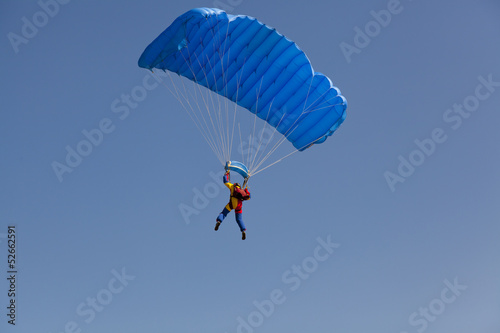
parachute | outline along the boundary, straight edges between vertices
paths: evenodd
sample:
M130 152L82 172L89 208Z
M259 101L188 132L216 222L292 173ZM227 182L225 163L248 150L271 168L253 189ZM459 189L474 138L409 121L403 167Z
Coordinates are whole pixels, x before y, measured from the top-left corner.
M231 101L263 120L281 135L278 145L285 140L293 144L294 151L303 151L315 144L322 143L337 130L346 117L347 102L328 77L314 71L305 53L293 42L272 28L249 16L228 14L222 10L213 8L196 8L180 16L145 49L138 62L140 67L152 70L157 69L184 77L227 99L214 104L215 97L204 95L200 89L193 93L183 92L184 82L169 89L176 94L207 141L223 164L230 160L235 121L230 125L232 117L228 111L233 107L226 102ZM236 163L243 165L247 176L255 171L269 155L269 153L257 162L254 155L248 162L253 164L249 169L241 162ZM206 104L209 116L192 114L199 104ZM194 97L202 102L189 101ZM273 146L271 153L277 148Z

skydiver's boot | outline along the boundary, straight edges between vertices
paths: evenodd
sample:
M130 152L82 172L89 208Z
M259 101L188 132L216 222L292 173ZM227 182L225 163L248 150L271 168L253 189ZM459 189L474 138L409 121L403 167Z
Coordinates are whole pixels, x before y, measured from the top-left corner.
M214 230L217 231L218 230L221 223L221 221L217 220L216 219L216 224Z
M246 238L246 232L244 231L242 231L242 240L245 240Z

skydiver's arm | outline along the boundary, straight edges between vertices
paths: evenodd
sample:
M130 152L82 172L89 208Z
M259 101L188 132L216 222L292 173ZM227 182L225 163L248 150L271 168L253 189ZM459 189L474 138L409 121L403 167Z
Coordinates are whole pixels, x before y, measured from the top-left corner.
M245 188L244 190L248 196L249 196L247 200L250 200L251 199L251 195L248 189L249 188Z
M223 177L223 181L226 186L231 190L233 186L232 182L231 184L230 181L230 176L229 172L226 172Z

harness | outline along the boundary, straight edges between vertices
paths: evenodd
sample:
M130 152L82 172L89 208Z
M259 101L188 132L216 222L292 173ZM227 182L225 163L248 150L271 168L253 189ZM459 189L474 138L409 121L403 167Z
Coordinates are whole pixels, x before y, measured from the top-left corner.
M242 201L248 200L249 199L249 195L242 189L238 187L234 186L232 192L232 194L230 194L229 204L228 204L231 210L237 208L233 206L233 203L232 198L234 198L238 200L238 204Z

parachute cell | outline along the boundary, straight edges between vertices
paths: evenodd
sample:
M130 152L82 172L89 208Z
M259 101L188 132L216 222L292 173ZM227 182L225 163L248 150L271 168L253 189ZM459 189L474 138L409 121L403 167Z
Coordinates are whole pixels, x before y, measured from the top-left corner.
M240 105L267 122L290 141L297 150L303 150L314 144L321 143L336 130L345 119L347 102L328 77L314 71L308 58L295 43L268 26L249 16L231 15L219 9L199 8L188 11L179 17L145 49L138 62L139 66L151 70L155 68L176 73L189 79Z

